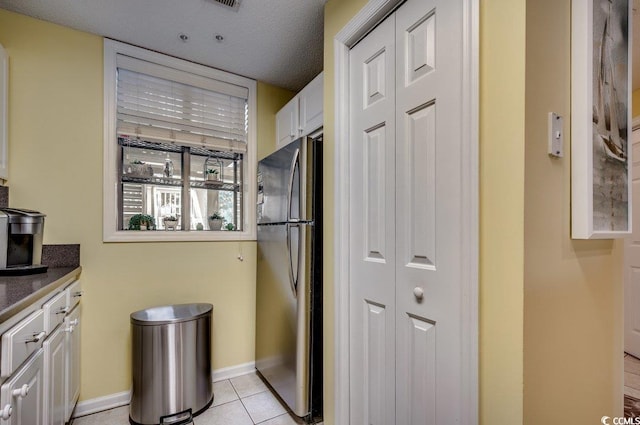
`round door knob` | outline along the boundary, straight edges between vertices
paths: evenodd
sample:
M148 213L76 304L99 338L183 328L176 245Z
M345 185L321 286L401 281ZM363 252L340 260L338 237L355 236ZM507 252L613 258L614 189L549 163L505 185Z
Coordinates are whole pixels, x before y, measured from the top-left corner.
M0 411L0 418L4 420L8 420L11 416L12 412L12 406L9 404L8 404L1 410Z
M416 299L420 301L423 299L424 295L424 290L420 287L416 287L413 289L413 293Z

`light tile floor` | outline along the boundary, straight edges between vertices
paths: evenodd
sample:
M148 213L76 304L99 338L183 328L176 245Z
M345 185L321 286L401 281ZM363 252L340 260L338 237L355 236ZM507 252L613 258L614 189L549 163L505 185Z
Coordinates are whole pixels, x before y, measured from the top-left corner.
M303 423L288 413L286 409L256 374L253 373L226 380L213 383L214 399L213 406L200 415L194 418L194 425L297 425ZM71 425L128 425L129 405L74 419Z

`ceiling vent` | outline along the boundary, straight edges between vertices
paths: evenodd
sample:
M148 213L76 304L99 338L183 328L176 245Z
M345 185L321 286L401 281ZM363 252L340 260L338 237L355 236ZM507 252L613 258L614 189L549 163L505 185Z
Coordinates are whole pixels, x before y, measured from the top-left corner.
M235 11L237 11L240 5L240 0L211 0L215 3L226 7L231 9Z

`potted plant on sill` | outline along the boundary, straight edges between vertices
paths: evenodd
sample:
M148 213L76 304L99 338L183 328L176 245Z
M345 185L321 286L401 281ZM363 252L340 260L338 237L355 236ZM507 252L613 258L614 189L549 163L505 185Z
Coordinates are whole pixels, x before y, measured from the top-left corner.
M223 218L217 211L208 217L209 230L221 230L223 219Z
M129 221L128 230L151 230L155 228L155 220L152 216L144 214L136 214L131 217Z
M210 168L209 167L206 171L206 180L209 181L219 181L219 174L218 170Z
M167 230L177 230L178 218L177 216L169 215L171 216L167 216L163 217L163 223L166 231Z

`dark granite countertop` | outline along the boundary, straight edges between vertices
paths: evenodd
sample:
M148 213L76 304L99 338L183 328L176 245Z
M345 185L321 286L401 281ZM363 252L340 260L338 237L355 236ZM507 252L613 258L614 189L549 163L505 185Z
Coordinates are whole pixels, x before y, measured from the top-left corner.
M0 277L0 323L8 319L33 303L61 286L73 277L77 277L81 271L81 267L77 266L71 267L50 267L46 273L37 274L22 276L4 276Z

